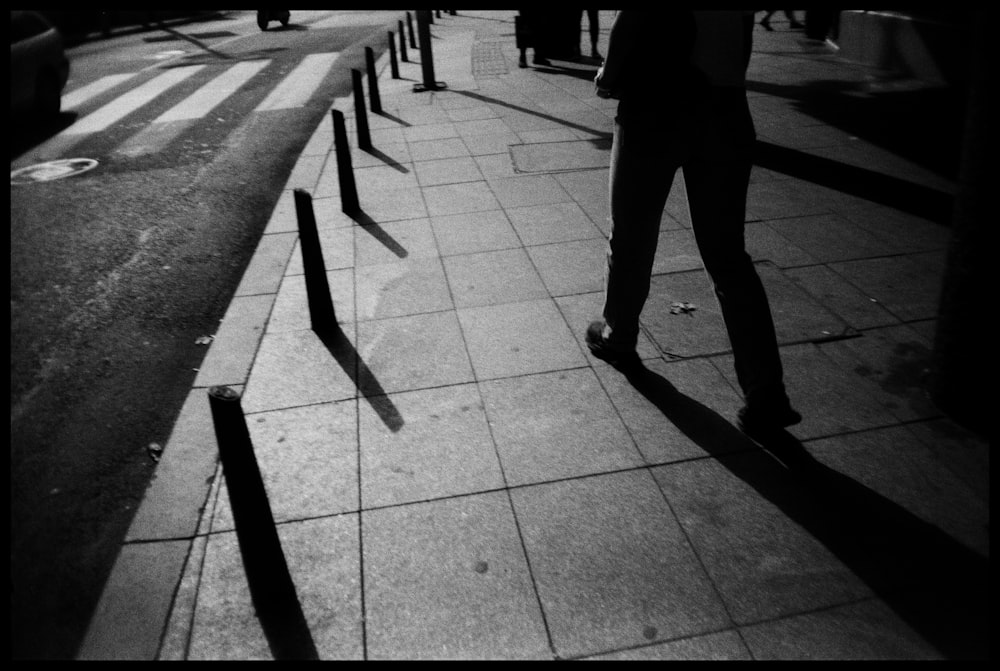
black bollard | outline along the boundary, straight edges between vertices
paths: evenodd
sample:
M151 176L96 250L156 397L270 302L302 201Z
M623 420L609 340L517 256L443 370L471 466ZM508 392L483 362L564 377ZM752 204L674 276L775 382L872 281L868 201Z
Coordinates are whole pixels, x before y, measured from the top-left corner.
M296 208L299 232L299 237L307 296L312 328L315 333L334 333L339 330L332 300L314 214L311 197L304 189L295 189L293 194Z
M436 82L434 73L430 31L430 10L417 10L417 20L420 45L421 63L423 75L423 83L414 85L413 90L416 92L433 91L447 88L443 82Z
M357 128L358 140L358 147L364 150L370 150L372 147L365 105L361 72L356 69L352 69L352 81L355 111L355 119Z
M390 61L391 75L393 79L400 79L399 69L396 52L395 41L393 33L390 30L387 34L389 51L390 51Z
M217 386L208 390L209 401L239 546L255 610L275 660L319 658L300 604L282 549L241 406L239 394L229 387Z
M332 113L334 129L334 141L338 172L338 177L342 207L342 211L350 216L357 214L361 210L353 173L351 157L347 139L346 125L343 113L334 109Z
M379 114L383 111L381 105L378 87L378 76L376 71L374 54L372 47L365 47L365 56L369 90L370 108L373 113Z
M435 10L434 15L435 13L435 18L441 19L441 11L439 10Z
M411 15L408 11L406 14L406 20L411 48L416 49L417 47L412 21Z
M402 62L409 62L406 44L406 38L402 19L397 22L398 26L400 52L400 57Z

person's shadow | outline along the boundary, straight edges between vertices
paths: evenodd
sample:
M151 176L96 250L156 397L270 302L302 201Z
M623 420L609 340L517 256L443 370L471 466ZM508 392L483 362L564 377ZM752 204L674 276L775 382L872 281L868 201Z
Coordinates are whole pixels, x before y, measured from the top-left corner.
M989 655L989 561L887 498L817 461L795 437L783 430L758 440L764 450L750 448L755 445L739 430L714 411L678 391L668 380L639 364L619 369L636 390L658 407L669 420L723 466L753 488L828 548L923 638L949 659L987 659ZM750 449L733 452L733 445L742 442Z

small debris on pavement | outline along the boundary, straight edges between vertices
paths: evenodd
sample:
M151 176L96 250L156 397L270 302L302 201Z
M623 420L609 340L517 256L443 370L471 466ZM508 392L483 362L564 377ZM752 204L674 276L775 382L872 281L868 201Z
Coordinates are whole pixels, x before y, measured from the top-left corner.
M155 462L159 462L161 456L163 451L163 447L159 443L153 442L147 446L147 452L152 460Z
M671 314L689 314L698 308L694 304L687 302L675 302L671 304L670 311Z
M208 345L212 343L214 339L214 335L210 335L206 336L202 336L198 338L195 342L195 344L200 345Z

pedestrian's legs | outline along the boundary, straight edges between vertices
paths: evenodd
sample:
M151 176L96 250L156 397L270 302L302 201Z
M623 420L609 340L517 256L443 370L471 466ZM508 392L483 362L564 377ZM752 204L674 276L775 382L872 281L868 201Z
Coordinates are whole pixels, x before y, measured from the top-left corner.
M610 197L611 231L608 247L603 317L605 321L604 336L612 346L622 349L635 348L639 330L639 317L649 292L651 273L659 231L660 220L676 169L676 163L669 163L669 157L664 155L664 130L662 124L616 119L610 166Z
M598 50L599 32L599 10L586 10L588 18L589 31L591 47L591 58L600 59L601 56Z
M704 265L713 282L733 350L737 377L748 407L784 409L788 406L774 326L767 297L750 257L745 250L744 232L745 206L749 180L754 131L743 91L733 89L715 97L709 128L692 159L685 163L683 168L693 229Z

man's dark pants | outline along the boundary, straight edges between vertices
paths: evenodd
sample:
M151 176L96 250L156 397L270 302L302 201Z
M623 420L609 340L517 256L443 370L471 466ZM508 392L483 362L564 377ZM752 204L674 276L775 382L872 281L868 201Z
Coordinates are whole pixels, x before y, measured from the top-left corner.
M661 217L677 168L683 171L693 230L703 263L714 285L733 350L737 377L748 406L779 407L787 404L773 322L766 294L744 245L745 209L755 135L744 88L710 88L693 101L621 101L616 119L610 170L610 204L612 229L609 244L604 317L606 323L605 336L613 346L635 347L639 329L638 319L648 295Z

